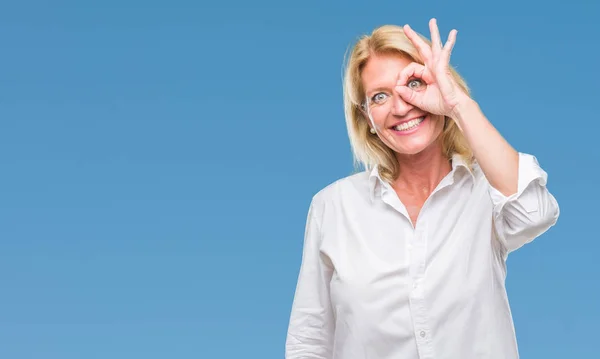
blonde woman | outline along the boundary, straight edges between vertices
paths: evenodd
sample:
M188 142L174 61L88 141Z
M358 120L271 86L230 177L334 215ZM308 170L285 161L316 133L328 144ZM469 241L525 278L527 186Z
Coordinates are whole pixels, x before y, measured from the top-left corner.
M434 18L430 22L431 42L408 27L384 26L357 41L350 54L345 74L344 93L347 128L356 160L364 165L366 170L339 180L318 192L312 199L307 220L302 259L286 342L286 359L409 359L416 358L505 359L518 358L518 349L505 284L507 255L542 234L555 224L559 215L558 204L547 188L547 175L534 156L514 150L488 120L470 94L465 83L448 62L458 33L452 29L446 43L442 44L436 22Z

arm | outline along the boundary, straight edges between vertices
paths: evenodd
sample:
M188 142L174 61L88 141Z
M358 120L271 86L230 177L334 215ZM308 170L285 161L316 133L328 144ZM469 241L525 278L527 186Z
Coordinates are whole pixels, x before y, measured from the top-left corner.
M404 100L428 112L452 118L464 135L480 168L489 184L489 192L493 203L494 223L497 235L507 252L514 250L543 233L558 220L559 209L556 201L546 188L547 175L540 167L536 159L532 156L516 152L505 140L481 112L477 103L468 96L453 76L449 66L450 55L456 39L457 30L452 30L445 45L442 44L436 20L431 18L430 23L431 45L427 44L421 37L408 26L404 26L404 32L416 48L424 61L425 65L414 63L407 66L400 74L396 90ZM422 79L427 85L424 90L415 91L406 86L408 79L415 77Z
M330 359L332 355L334 323L329 293L329 284L333 270L323 259L320 254L320 233L318 220L320 220L314 200L309 209L305 232L302 260L292 307L286 341L285 359Z
M488 120L481 111L477 103L469 97L465 96L454 109L452 117L455 121L465 137L469 145L478 164L481 168L490 185L499 191L505 196L509 196L517 192L518 183L519 155L517 151L508 143Z
M466 98L455 107L454 118L470 146L479 166L490 185L489 190L493 205L494 222L498 238L508 252L514 251L545 232L556 223L559 215L559 207L556 200L546 188L547 180L547 173L540 167L536 157L515 151L486 118L475 101Z

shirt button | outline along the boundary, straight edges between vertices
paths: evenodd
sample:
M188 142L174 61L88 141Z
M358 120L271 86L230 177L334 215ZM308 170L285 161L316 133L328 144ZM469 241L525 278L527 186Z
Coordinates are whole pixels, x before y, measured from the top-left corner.
M423 339L426 335L426 332L425 331L421 331L420 334L420 335Z

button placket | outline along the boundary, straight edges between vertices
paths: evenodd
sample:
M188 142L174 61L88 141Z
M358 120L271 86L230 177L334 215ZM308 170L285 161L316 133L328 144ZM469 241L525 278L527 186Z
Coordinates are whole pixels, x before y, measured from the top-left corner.
M432 358L433 352L430 333L428 324L429 320L425 302L425 294L423 286L423 282L425 274L426 265L427 231L426 225L421 221L412 238L413 249L412 251L413 255L411 263L411 271L412 287L409 300L413 319L415 326L415 335L419 352L422 358Z

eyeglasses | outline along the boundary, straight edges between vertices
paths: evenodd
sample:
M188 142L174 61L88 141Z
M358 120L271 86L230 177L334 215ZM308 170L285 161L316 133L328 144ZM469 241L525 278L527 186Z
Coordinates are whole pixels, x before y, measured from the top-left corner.
M365 111L373 108L387 105L388 106L393 102L387 101L392 98L392 94L383 91L375 93L370 99L366 94L365 99L360 105L361 109ZM422 91L428 85L421 79L417 78L413 78L408 81L406 86L411 89L415 91Z

